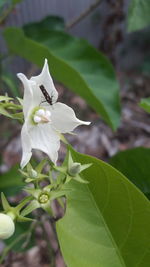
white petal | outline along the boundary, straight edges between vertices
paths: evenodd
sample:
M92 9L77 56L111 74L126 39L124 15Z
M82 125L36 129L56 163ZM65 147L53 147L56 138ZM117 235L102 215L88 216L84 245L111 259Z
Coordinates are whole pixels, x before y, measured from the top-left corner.
M56 131L52 128L50 123L45 123L47 124L39 124L36 126L32 127L31 131L30 129L31 145L33 149L36 149L40 150L45 153L46 153L53 162L56 163L58 156L58 152L60 145L60 138Z
M17 75L19 79L20 79L23 84L24 88L23 106L23 108L24 116L26 117L27 115L33 107L33 92L32 88L33 82L32 82L29 80L27 78L24 74L20 73L17 74Z
M48 93L51 98L52 96L52 101L55 102L57 101L58 96L58 92L56 90L51 76L49 70L47 59L45 59L45 61L41 74L37 76L32 77L31 80L35 82L36 82L36 86L35 93L40 92L41 98L42 96L43 100L45 100L44 95L43 95L39 86L43 85L46 90Z
M62 133L65 133L73 131L76 127L83 124L84 125L88 125L91 123L89 122L82 121L78 119L77 119L75 114L73 110L73 109L66 105L62 103L58 102L54 104L51 109L51 118L52 124L56 130L57 130Z
M21 134L22 150L22 158L20 166L21 164L21 168L24 168L28 162L29 162L32 155L31 150L31 142L29 133L28 126L27 122L25 122L22 128Z

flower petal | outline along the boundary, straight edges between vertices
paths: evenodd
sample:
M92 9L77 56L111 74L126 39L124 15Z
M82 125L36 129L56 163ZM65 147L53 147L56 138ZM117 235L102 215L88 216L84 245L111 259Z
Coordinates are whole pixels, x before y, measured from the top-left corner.
M21 81L23 83L24 89L23 105L23 110L25 118L31 109L32 109L33 105L33 89L32 91L33 82L32 82L29 80L27 78L24 74L20 73L18 73L17 76Z
M62 103L58 102L51 107L51 118L53 127L58 131L62 133L65 133L73 131L76 127L83 124L84 125L88 125L91 123L89 122L82 121L78 119L77 119L75 114L73 110L73 109L66 105Z
M33 149L37 149L40 150L48 155L51 160L55 163L56 163L58 156L58 152L60 145L60 138L56 131L52 128L50 123L45 123L47 124L38 124L37 126L33 126L30 130L31 145Z
M30 80L35 82L36 84L36 88L34 92L35 93L39 92L37 91L39 90L41 97L44 97L41 91L40 87L42 84L51 98L52 96L52 100L54 104L57 100L58 96L58 92L56 90L51 76L49 70L47 59L45 59L45 61L41 74L37 76L32 77Z
M22 158L20 166L21 164L21 168L24 168L30 160L31 156L32 156L31 149L31 145L30 136L28 132L27 122L25 122L22 128L21 134L22 150Z

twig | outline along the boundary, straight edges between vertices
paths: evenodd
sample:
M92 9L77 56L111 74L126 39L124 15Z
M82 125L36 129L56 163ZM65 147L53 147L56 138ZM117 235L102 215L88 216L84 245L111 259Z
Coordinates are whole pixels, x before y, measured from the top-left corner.
M66 25L66 29L69 29L73 27L77 24L83 19L90 14L93 10L99 6L102 1L103 0L97 0L86 9L77 17L67 24Z
M13 9L14 9L15 5L13 4L9 6L3 13L0 18L0 24L2 24L6 19Z

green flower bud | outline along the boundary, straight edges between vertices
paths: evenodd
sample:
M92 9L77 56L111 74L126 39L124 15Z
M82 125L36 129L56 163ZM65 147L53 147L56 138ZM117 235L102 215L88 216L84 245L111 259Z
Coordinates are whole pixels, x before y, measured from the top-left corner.
M6 239L10 237L14 234L15 229L15 225L12 219L9 215L1 213L0 214L0 239Z
M81 164L77 162L74 162L70 168L69 167L68 173L69 175L74 177L75 176L80 173L81 169Z

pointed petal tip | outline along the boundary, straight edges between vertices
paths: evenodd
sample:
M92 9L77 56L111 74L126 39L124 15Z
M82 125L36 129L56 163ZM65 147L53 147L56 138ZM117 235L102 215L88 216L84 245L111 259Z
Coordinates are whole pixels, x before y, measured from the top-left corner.
M17 73L17 76L21 81L23 83L28 80L26 76L22 73Z
M92 123L90 122L82 121L82 124L86 125L90 125Z
M20 79L25 76L23 73L17 73L17 77Z
M48 68L49 68L48 63L48 61L46 57L44 61L43 69Z
M47 58L45 58L44 63L45 64L49 63L48 62Z
M22 169L27 165L31 158L32 154L31 152L29 153L28 153L25 155L23 157L20 164L21 169Z

